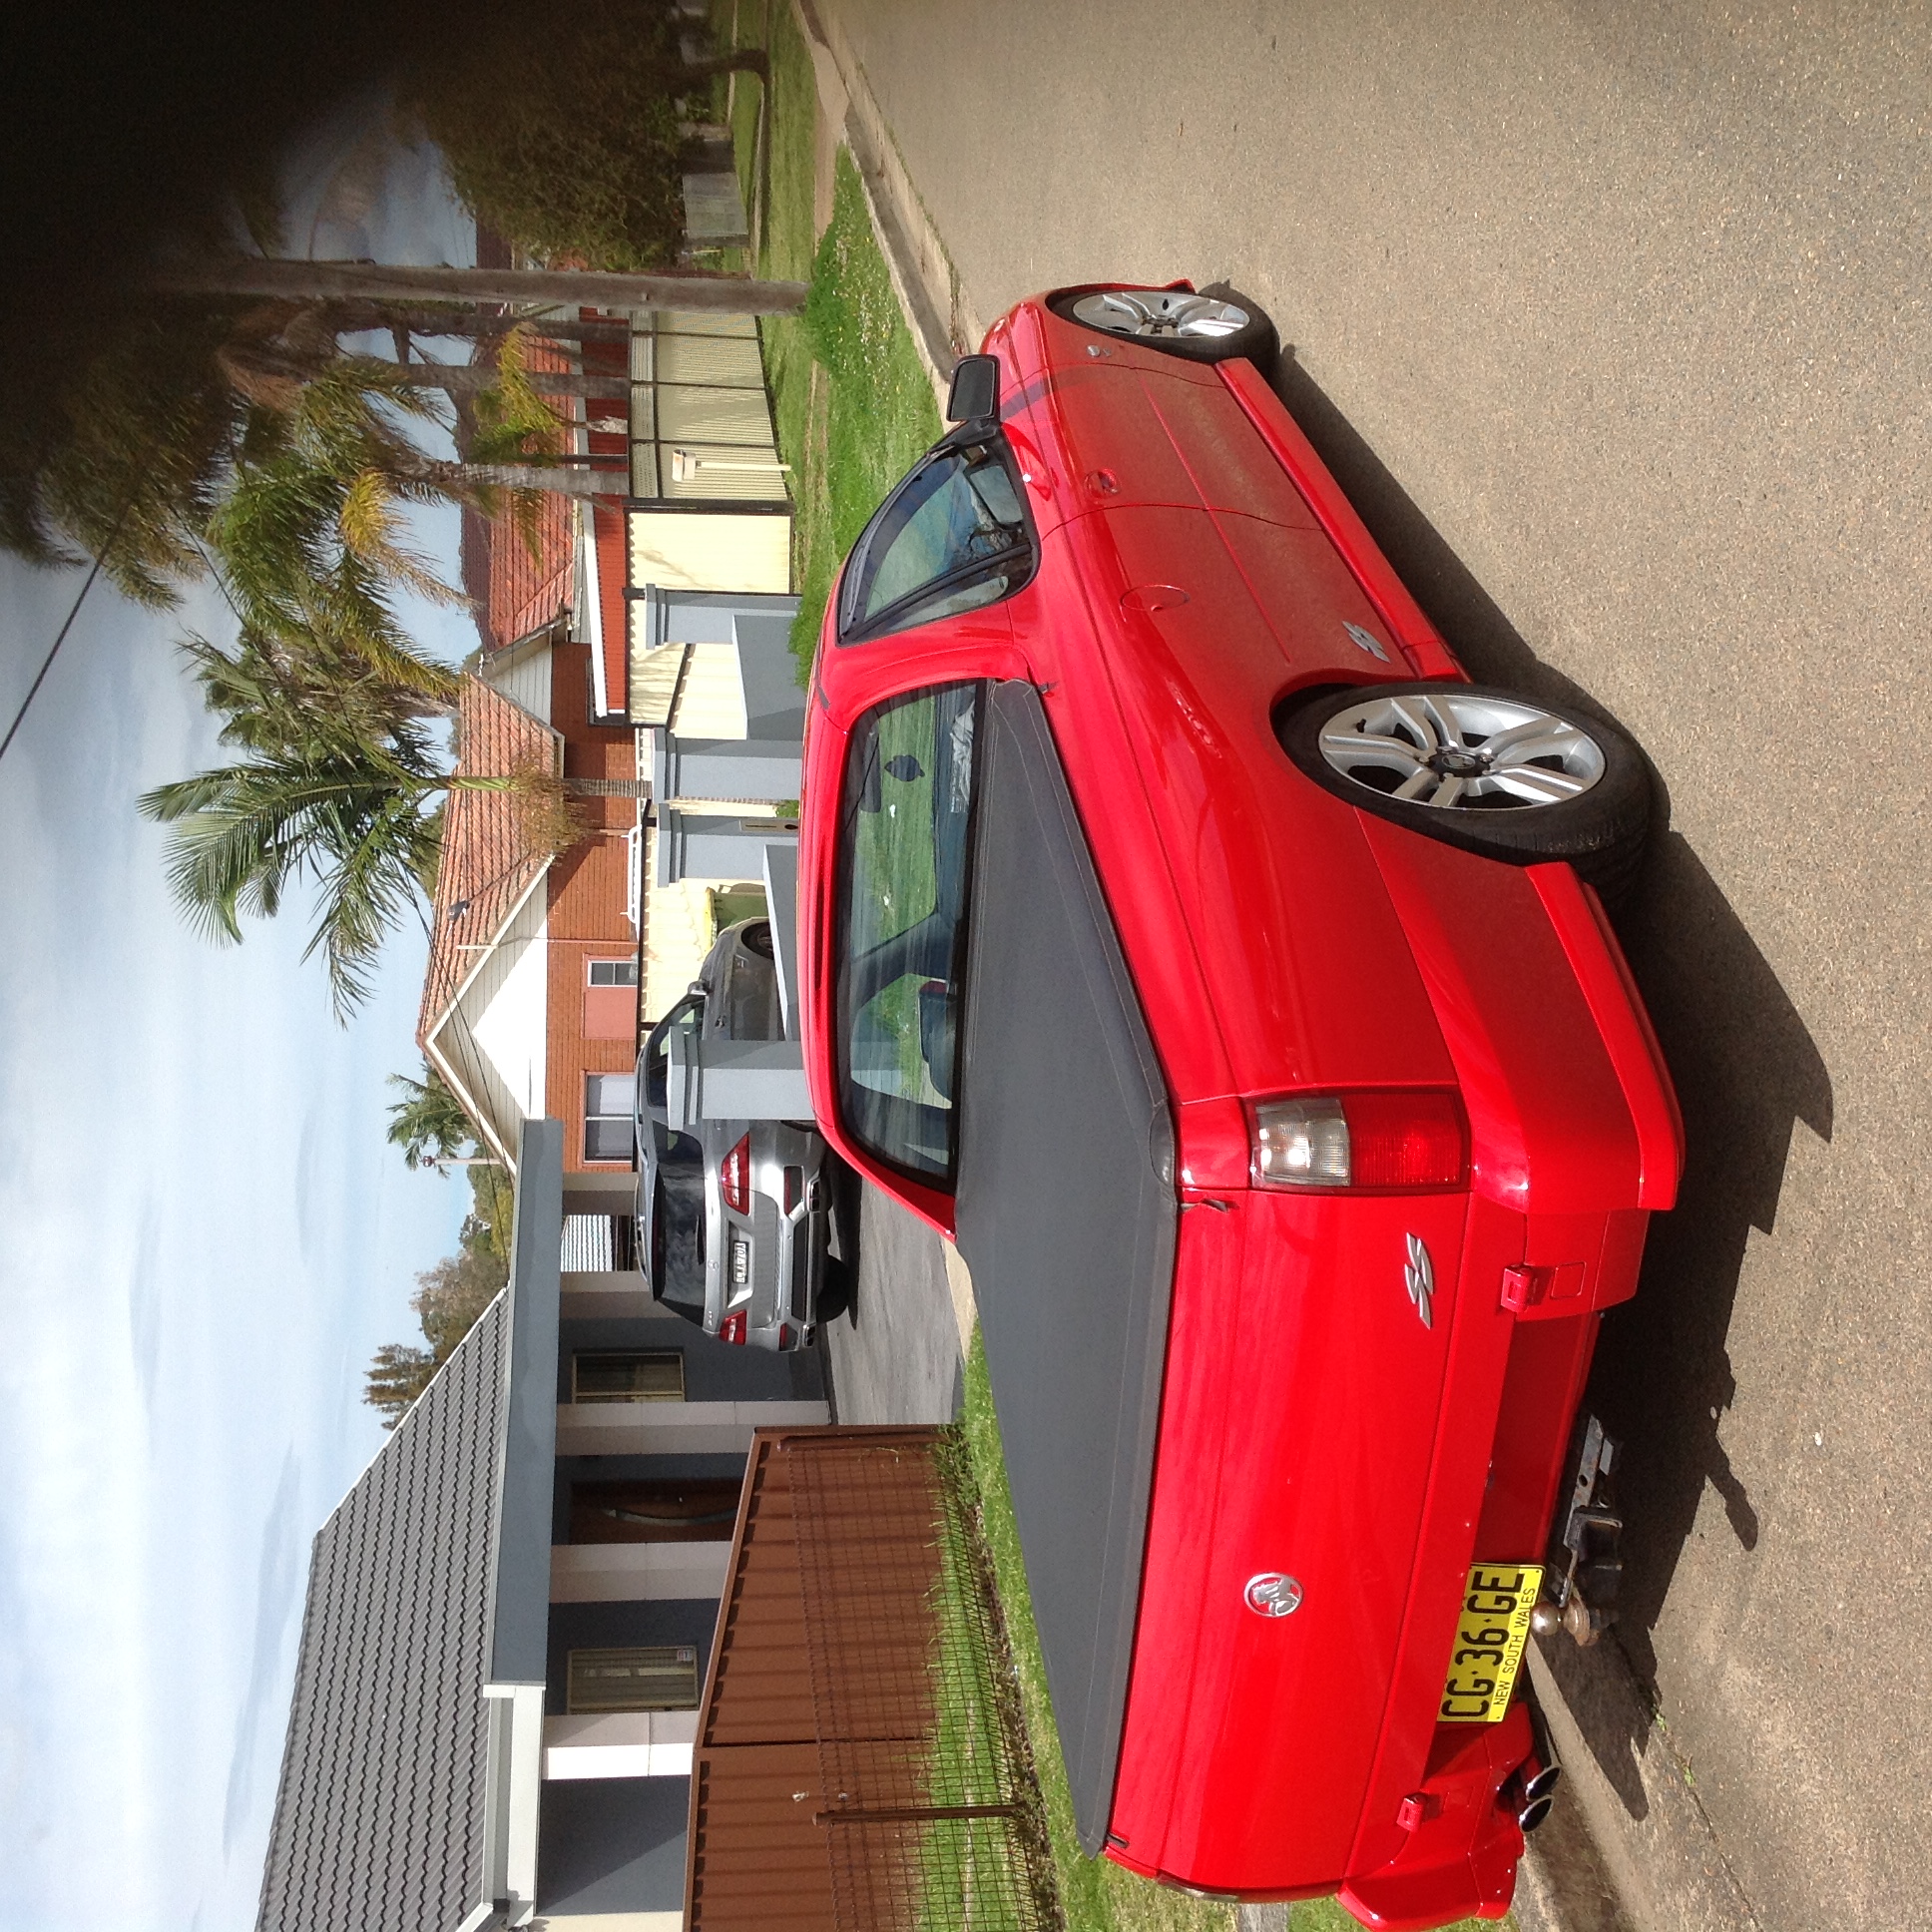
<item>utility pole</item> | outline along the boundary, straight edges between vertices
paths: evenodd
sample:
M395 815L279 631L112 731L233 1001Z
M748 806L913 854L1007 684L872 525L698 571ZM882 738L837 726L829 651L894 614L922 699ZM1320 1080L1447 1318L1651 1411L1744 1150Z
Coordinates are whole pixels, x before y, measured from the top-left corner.
M631 274L589 270L453 268L257 257L232 257L163 264L152 273L151 285L166 293L210 295L224 294L319 302L369 300L400 303L453 302L472 304L547 303L618 310L671 309L743 314L791 314L802 309L809 287L804 282L760 280L722 274Z

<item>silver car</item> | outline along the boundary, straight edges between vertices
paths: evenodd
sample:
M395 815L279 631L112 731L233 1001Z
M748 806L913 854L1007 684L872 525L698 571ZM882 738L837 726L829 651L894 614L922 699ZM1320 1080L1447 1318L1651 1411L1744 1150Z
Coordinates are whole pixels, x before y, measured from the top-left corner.
M831 1199L828 1145L808 1123L707 1120L693 1133L671 1127L668 1108L673 1034L683 1030L692 1049L705 1037L739 1041L781 1038L783 1031L770 925L762 918L741 921L721 932L688 996L657 1022L640 1055L636 1076L639 1258L656 1298L724 1341L773 1350L799 1349L814 1342L833 1264L828 1254Z

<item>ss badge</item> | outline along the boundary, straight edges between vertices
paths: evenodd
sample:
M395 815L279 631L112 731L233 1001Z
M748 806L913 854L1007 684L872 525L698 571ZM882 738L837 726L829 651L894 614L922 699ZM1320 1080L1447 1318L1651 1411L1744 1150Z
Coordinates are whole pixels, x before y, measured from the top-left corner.
M1432 1306L1435 1284L1433 1265L1426 1245L1417 1235L1410 1233L1406 1236L1407 1256L1405 1275L1407 1292L1425 1328L1432 1328Z

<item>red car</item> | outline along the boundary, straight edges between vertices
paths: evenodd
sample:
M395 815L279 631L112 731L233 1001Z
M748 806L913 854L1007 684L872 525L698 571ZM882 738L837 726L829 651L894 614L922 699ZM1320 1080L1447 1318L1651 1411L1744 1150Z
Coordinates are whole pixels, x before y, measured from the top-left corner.
M1085 1845L1154 1880L1247 1901L1336 1893L1365 1925L1410 1928L1507 1910L1523 1840L1555 1777L1516 1677L1530 1627L1593 1635L1617 1578L1608 1445L1577 1413L1602 1310L1635 1291L1649 1214L1674 1203L1683 1137L1669 1078L1597 894L1627 877L1645 841L1650 786L1636 747L1598 720L1469 683L1262 377L1273 330L1241 296L1177 285L1066 290L1019 304L960 368L950 433L893 493L853 550L830 603L810 695L799 859L799 969L805 1062L821 1125L855 1168L958 1242L971 1270L1053 1699Z

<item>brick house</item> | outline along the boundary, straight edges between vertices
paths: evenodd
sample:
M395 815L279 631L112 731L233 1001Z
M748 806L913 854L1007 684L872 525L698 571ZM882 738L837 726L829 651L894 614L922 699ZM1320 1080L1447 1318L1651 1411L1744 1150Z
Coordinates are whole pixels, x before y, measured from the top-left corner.
M565 1123L565 1170L584 1257L623 1258L630 1199L632 1082L641 1030L684 993L720 925L762 905L757 867L743 858L774 830L773 806L793 794L803 702L788 653L790 507L772 435L755 327L749 317L650 314L626 323L595 317L586 339L529 343L526 367L591 376L608 393L570 401L575 453L622 476L628 495L544 496L533 520L465 518L462 569L484 646L458 706L459 772L476 776L553 771L571 791L585 834L557 850L534 830L529 805L510 793L456 790L448 805L418 1039L426 1058L456 1093L492 1152L509 1163L522 1121L547 1115Z

